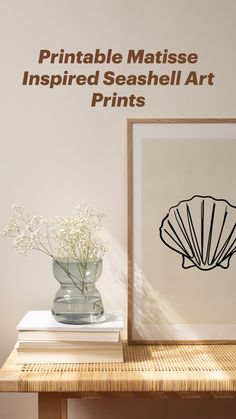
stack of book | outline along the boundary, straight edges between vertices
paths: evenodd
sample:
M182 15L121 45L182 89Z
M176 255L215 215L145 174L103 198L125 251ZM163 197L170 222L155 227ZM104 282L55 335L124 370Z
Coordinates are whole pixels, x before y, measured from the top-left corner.
M17 355L16 364L29 363L76 363L123 362L123 349L120 334L123 324L122 316L118 313L106 313L100 321L96 323L83 325L75 325L63 324L56 321L50 311L29 311L17 326L18 334L18 340L16 346Z

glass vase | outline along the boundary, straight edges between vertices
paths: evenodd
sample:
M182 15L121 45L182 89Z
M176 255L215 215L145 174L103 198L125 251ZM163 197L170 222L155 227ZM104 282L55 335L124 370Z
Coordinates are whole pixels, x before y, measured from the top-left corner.
M56 293L53 304L52 313L55 318L58 322L70 324L78 324L95 323L100 319L104 312L101 296L95 285L102 272L102 260L83 262L73 258L58 258L53 261L53 273L60 285L60 287Z

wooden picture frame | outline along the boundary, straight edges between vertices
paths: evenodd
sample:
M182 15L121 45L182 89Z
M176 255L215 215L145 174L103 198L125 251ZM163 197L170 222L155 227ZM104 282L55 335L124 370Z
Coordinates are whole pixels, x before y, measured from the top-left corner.
M236 239L235 235L236 209L236 189L235 185L236 173L236 119L128 119L128 130L128 344L187 343L230 343L236 341L236 313L234 299L236 292ZM221 226L218 232L216 226Z

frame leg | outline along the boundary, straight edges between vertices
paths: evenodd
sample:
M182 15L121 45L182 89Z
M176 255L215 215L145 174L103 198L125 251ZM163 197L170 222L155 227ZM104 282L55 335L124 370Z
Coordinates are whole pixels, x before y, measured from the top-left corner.
M62 395L59 393L53 393L47 392L49 393L39 393L38 396L38 419L67 419L67 399Z

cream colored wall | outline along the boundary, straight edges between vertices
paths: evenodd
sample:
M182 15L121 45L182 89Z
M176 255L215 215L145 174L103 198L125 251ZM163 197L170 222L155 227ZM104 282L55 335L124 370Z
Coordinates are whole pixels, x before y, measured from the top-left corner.
M1 118L0 131L1 150L0 159L1 225L6 221L10 205L15 202L21 202L33 212L46 215L67 214L80 200L85 200L92 206L107 213L106 227L111 245L109 254L106 259L103 279L100 284L106 307L122 308L126 314L126 241L127 227L126 206L127 200L126 177L126 119L133 117L235 117L235 101L236 91L235 72L236 4L234 0L145 0L121 0L117 1L103 0L21 0L1 0L0 5L0 38L1 66L0 89ZM42 70L36 63L40 48L92 51L96 48L106 49L111 48L124 53L129 48L137 49L144 48L149 51L164 50L198 52L200 61L195 67L201 73L215 72L215 86L186 87L180 86L144 87L133 90L146 97L146 106L142 108L89 108L89 100L92 89L69 87L53 89L21 86L22 73L27 69L33 73L63 71L61 66L45 66ZM3 362L16 340L15 325L28 309L49 309L57 285L52 278L50 261L38 254L28 258L21 258L12 251L10 243L0 240L1 265L0 303L0 361ZM234 409L232 402L190 402L182 403L150 402L92 402L71 402L71 417L76 418L79 407L82 419L93 418L145 417L148 409L149 418L192 417L207 417L221 418L226 408ZM36 397L28 395L24 396L10 394L0 396L0 419L36 419ZM106 90L128 95L132 89L123 87ZM136 70L142 72L151 68L140 65ZM120 65L120 71L129 72L131 68ZM165 66L160 66L159 72L165 73Z

